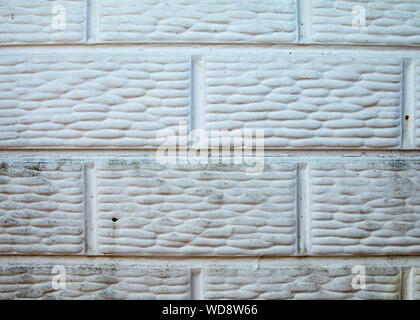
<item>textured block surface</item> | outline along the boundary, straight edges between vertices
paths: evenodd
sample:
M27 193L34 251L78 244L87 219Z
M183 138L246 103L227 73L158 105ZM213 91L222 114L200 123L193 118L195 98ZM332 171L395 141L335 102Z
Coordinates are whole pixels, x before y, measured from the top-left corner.
M312 8L312 37L313 41L322 43L365 44L420 45L420 2L417 0L381 0L377 1L363 0L344 0L340 1L330 0L311 0ZM353 28L353 20L355 25L363 25L359 19L361 11L352 13L352 9L356 6L360 6L364 8L365 14L365 28Z
M167 128L178 128L179 121L188 119L190 104L190 56L158 56L126 55L112 56L108 55L77 54L73 55L0 55L0 146L25 148L38 147L58 147L62 148L83 147L147 147L160 145L155 136L159 130Z
M358 273L352 273L352 266L326 268L322 267L291 266L256 269L219 267L205 270L205 299L212 299L339 299L399 299L400 293L400 268L375 266L365 266L366 278L365 276L366 285L364 289L354 289L352 283L353 279Z
M200 1L190 0L179 0L165 1L145 0L141 1L131 0L101 0L99 11L99 41L109 42L184 42L221 43L244 42L254 43L285 42L295 42L297 38L297 22L296 2L292 0L284 0L280 2L273 0L230 0L204 0Z
M420 53L420 0L0 0L0 299L420 299ZM66 288L56 289L54 279L64 266ZM354 281L366 267L366 288L357 289Z
M332 162L318 163L311 165L311 185L312 253L317 254L420 254L420 161L413 162L402 160L394 161L362 162L344 163Z
M300 55L274 56L254 56L215 55L206 57L205 64L206 100L205 129L216 129L263 128L265 136L264 145L268 147L299 148L393 148L400 146L401 82L401 60L397 58L356 58L349 56L304 56Z
M138 266L126 266L114 264L104 265L85 264L59 265L54 269L54 265L5 264L0 266L0 299L108 299L127 299L131 300L144 299L190 299L190 271L185 269L146 267ZM55 288L52 283L55 277L56 284L60 284L59 279L64 281L65 288ZM65 271L65 278L58 278L57 274L62 275L60 271Z
M31 1L25 0L0 0L0 44L20 44L59 43L77 43L85 41L86 27L86 4L85 0L60 0L56 1L42 0Z
M285 163L266 163L264 172L254 176L245 174L243 167L235 165L195 165L191 164L162 166L153 160L143 159L141 160L112 160L99 162L97 173L98 207L98 251L105 254L132 255L252 255L294 255L296 251L296 165Z
M84 228L83 207L83 192L82 169L81 163L73 161L53 161L49 162L39 161L6 161L0 160L0 254L75 254L82 253L84 249L83 232Z

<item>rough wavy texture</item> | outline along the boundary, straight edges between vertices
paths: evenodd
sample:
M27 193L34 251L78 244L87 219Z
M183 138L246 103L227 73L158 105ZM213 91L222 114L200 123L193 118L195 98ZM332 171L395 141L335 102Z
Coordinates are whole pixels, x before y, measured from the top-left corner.
M406 45L420 45L420 2L417 0L383 0L379 1L363 0L312 0L312 38L314 42L329 43L375 44ZM353 28L353 21L355 26L362 26L363 24L359 19L361 12L356 10L353 15L352 10L356 6L364 7L366 20L364 28Z
M420 162L401 160L389 161L340 163L331 162L311 164L311 185L312 253L317 254L369 254L373 255L396 254L420 254Z
M98 207L98 251L105 254L132 255L270 255L296 255L296 165L285 163L266 163L264 172L257 175L246 174L244 165L209 165L179 164L160 165L154 160L142 159L110 160L98 163L97 175Z
M79 43L85 41L86 27L86 4L85 0L60 0L56 1L42 0L31 1L25 0L0 0L0 44L25 44L54 43ZM62 11L65 19L65 24L60 24L63 20L57 18Z
M268 147L295 148L395 148L400 146L401 90L401 59L384 57L378 58L369 57L357 58L343 55L309 56L296 55L254 56L213 55L205 58L206 105L205 126L207 130L220 129L263 128L265 136L264 145Z
M80 162L63 160L47 162L41 161L24 161L0 160L0 254L78 254L83 253L84 245L83 191L82 166Z
M47 299L51 300L74 299L90 300L95 299L117 300L126 299L132 300L143 299L190 299L190 271L185 269L148 267L144 266L127 266L115 264L102 265L90 264L52 265L6 264L0 266L0 299ZM61 279L65 281L65 288L53 286L53 279L58 286ZM62 275L61 271L65 271L65 279L56 276Z
M328 267L291 266L287 267L274 267L257 269L220 267L206 270L204 275L205 281L204 287L206 299L310 299L400 299L400 269L392 267L372 266L365 267L366 276L365 289L353 288L353 280L360 272L352 273L352 266L338 267Z
M190 105L190 56L180 56L104 55L99 54L51 55L0 55L0 146L25 148L42 147L58 147L62 148L83 147L147 147L159 145L163 142L155 138L160 129L177 129L180 121L188 119Z
M145 0L141 1L131 0L101 0L99 11L99 41L108 42L182 42L225 43L240 42L259 43L282 42L297 42L297 19L296 2L292 0L284 0L280 2L273 0L203 0L198 2L194 0L181 0L163 1Z

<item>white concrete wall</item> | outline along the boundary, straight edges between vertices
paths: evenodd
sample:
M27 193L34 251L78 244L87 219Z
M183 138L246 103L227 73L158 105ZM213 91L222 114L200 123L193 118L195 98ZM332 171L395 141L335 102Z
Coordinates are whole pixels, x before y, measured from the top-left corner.
M420 299L420 53L420 1L416 0L250 0L143 0L36 0L0 0L0 299L38 298L45 299L221 299L313 299ZM264 129L264 152L253 159L263 162L263 172L251 176L245 163L160 163L157 152L165 141L161 130L177 131L181 122L191 131ZM54 288L57 270L65 270L65 287ZM354 282L362 275L367 286L360 288Z

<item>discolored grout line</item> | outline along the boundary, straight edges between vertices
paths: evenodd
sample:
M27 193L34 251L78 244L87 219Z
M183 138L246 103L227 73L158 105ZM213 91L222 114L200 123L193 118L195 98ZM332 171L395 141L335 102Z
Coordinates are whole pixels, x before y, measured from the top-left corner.
M411 149L415 148L415 99L414 76L414 63L412 58L404 58L402 65L402 81L401 104L401 137L402 141L401 144L403 149Z
M86 0L86 44L91 45L96 43L97 41L98 15L98 0Z
M356 255L302 256L180 256L171 256L155 255L157 256L103 255L96 253L89 255L58 255L38 254L26 255L8 254L0 255L0 263L96 263L106 263L139 264L165 266L165 264L172 266L187 266L191 268L200 268L204 266L225 265L236 265L241 264L261 268L269 266L317 265L330 266L336 265L363 264L398 266L411 266L420 267L420 256L410 255L405 256L365 255Z
M296 181L297 187L297 245L298 249L297 252L298 256L306 256L310 254L310 213L308 209L309 199L309 194L308 190L309 186L309 165L306 161L305 163L297 163L297 177Z
M312 19L311 12L311 5L310 0L296 0L297 16L298 39L298 44L303 45L310 44L311 40L311 17Z
M202 55L193 55L191 59L191 109L189 123L189 128L193 130L198 129L204 129L204 86L203 84L204 80Z
M204 289L203 282L203 270L200 268L192 268L191 271L191 300L203 300L203 293Z
M401 288L400 299L403 300L413 300L414 280L414 268L412 267L405 267L405 266L401 268L401 277L400 290Z
M296 149L264 148L264 156L269 157L285 157L292 158L292 156L320 156L361 157L373 156L378 157L409 155L418 156L420 155L420 149L409 149L405 150L401 149L333 149ZM89 154L100 155L107 155L108 152L111 155L128 155L135 153L149 155L154 155L158 148L120 148L114 147L94 148L61 148L41 147L36 149L30 148L0 148L0 153L7 154L47 155L51 154L55 156L59 153L61 157L74 154L85 156ZM235 148L230 148L231 152Z
M84 162L84 210L85 232L85 254L92 255L96 253L96 247L97 225L96 216L97 208L96 201L97 197L96 193L95 168L95 161Z
M280 49L288 50L299 49L305 49L312 48L318 50L346 50L359 52L362 50L367 52L374 51L383 51L388 52L399 51L404 52L405 56L409 52L413 54L418 54L419 45L400 45L360 43L362 44L337 44L315 43L306 42L304 43L288 43L268 42L264 43L240 42L212 42L208 43L202 42L166 42L96 42L92 43L88 42L84 43L49 43L27 44L20 43L6 44L0 44L0 50L8 48L13 49L19 48L31 51L35 48L45 49L56 48L66 48L68 51L78 47L84 48L89 47L97 47L121 49L122 48L139 48L143 49L148 48L152 49L156 48L160 49L165 48L173 52L177 50L190 49L197 51L204 49L213 50L217 48L228 49L235 49L241 51L245 48L250 49L264 49L271 48L275 50ZM93 26L93 20L89 23ZM310 28L309 23L306 27ZM92 0L94 4L96 0Z

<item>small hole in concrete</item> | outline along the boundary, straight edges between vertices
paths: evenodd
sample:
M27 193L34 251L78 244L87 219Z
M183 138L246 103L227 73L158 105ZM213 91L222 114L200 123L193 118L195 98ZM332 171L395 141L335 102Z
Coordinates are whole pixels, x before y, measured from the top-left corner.
M405 115L405 120L409 120L409 115Z
M114 218L116 217L112 218L113 223L114 222L118 221L118 218Z

